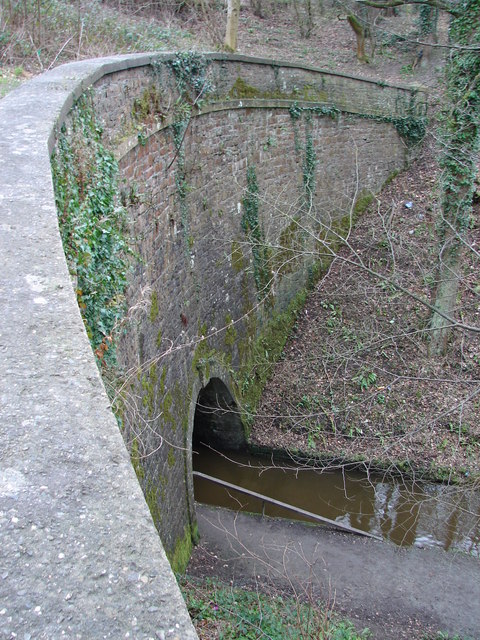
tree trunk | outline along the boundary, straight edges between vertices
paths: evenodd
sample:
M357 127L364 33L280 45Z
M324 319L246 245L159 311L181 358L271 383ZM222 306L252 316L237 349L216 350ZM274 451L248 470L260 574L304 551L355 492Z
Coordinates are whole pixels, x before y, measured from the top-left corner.
M369 62L368 56L366 55L365 48L365 41L366 37L365 28L355 15L351 14L347 16L347 19L356 36L357 46L357 58L360 62L367 63Z
M423 44L421 46L421 55L419 59L420 65L423 69L431 65L435 47L429 46L429 43L436 44L438 39L437 33L438 19L438 9L433 8L431 7L424 6L420 7L419 16L420 38Z
M293 4L295 15L299 28L301 36L308 39L311 35L314 27L314 20L312 0L293 0Z
M436 308L444 314L453 319L455 315L460 277L459 270L461 265L462 251L462 246L457 237L451 237L440 256L440 261L438 269L438 282L435 301ZM431 334L429 346L429 354L432 356L440 356L446 352L449 337L451 332L452 324L444 315L434 312L432 316L430 324Z
M238 26L239 22L240 4L240 0L228 0L226 33L224 43L225 48L230 51L235 51L237 47Z
M480 44L480 32L478 28L480 17L480 2L476 0L466 0L460 13L453 18L450 25L450 41L461 46L452 50L446 68L446 93L442 124L438 134L441 147L440 165L442 169L442 190L440 230L441 235L440 268L435 303L437 309L452 318L455 311L463 243L469 226L480 139L480 57L472 46ZM430 326L431 330L430 355L439 355L445 352L450 331L449 322L434 312Z
M250 4L252 11L254 15L260 18L264 18L265 17L263 5L263 0L250 0Z

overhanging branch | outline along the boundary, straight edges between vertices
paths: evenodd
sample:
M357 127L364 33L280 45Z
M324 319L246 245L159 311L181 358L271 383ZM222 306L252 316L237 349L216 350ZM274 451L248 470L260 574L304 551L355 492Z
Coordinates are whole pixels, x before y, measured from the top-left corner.
M401 6L408 4L415 4L426 5L443 10L453 15L458 15L458 10L449 2L444 2L441 0L388 0L384 1L368 0L354 0L359 4L365 5L376 8L391 8Z

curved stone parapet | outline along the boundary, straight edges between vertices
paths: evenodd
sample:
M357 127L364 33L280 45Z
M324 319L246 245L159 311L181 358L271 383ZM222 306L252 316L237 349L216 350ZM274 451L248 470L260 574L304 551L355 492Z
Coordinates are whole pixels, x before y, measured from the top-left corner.
M196 635L133 470L97 370L69 278L59 234L51 174L49 144L55 125L64 117L75 95L106 71L144 61L144 56L128 57L73 64L42 75L19 88L0 102L0 306L1 312L0 345L0 636L4 638L159 638L194 639Z
M2 558L0 580L0 636L41 638L196 638L163 548L173 560L188 553L196 524L191 472L192 439L198 397L211 407L220 392L220 407L242 407L242 385L238 383L269 323L288 311L298 291L311 279L316 260L289 256L301 241L297 221L313 207L319 214L310 230L314 235L327 225L335 232L351 217L361 194L377 191L389 176L408 162L409 147L399 133L398 123L424 115L425 97L410 90L294 65L230 55L207 54L208 82L189 95L189 116L178 136L183 90L173 68L174 54L138 54L67 64L33 79L0 101L0 309L0 540ZM138 258L132 268L126 302L132 311L117 348L124 384L138 401L135 412L118 415L128 452L109 403L82 321L60 240L50 161L61 135L70 136L75 100L87 94L103 131L102 142L117 157L120 173L118 197L128 209ZM257 238L244 217L255 169L256 194L264 203L257 224L265 250L259 263ZM238 447L242 441L238 417L228 422ZM136 421L148 426L139 443ZM319 240L312 236L306 255ZM142 483L150 513L137 480Z

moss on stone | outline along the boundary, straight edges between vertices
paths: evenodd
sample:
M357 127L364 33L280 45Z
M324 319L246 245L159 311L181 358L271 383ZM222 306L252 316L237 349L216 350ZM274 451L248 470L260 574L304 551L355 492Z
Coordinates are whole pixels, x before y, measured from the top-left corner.
M207 333L207 326L204 322L199 328L200 339L197 344L192 360L191 368L193 373L200 375L202 380L208 380L210 377L210 366L213 360L215 354L215 350L210 348L206 337Z
M151 295L151 303L149 315L150 322L154 322L158 316L159 313L158 298L157 294L154 290Z
M149 369L149 377L152 385L155 386L158 380L156 363L152 363Z
M235 82L228 93L227 98L244 99L280 99L301 100L309 102L324 102L328 100L328 93L323 89L319 89L312 84L306 84L301 87L295 87L292 91L288 92L278 89L263 90L248 84L241 76L236 78Z
M136 475L139 482L145 477L145 472L140 462L140 456L139 451L138 442L136 438L134 438L131 445L130 454L131 463Z
M197 523L194 523L192 527L191 528L191 533L192 541L194 545L198 544L199 540L200 540L200 536Z
M149 416L152 416L154 412L154 407L155 391L153 382L149 379L149 373L142 375L141 381L141 385L143 390L142 405L147 409Z
M161 510L159 503L159 491L158 487L154 485L151 481L148 481L147 485L144 492L146 502L151 514L154 524L158 527L161 522L162 517Z
M151 85L144 89L140 97L138 97L133 100L131 113L135 123L144 123L154 119L159 119L163 120L165 116L161 104L161 95L157 85Z
M240 242L234 240L231 244L231 262L232 268L235 273L241 272L245 267L245 260L241 246Z
M241 348L242 353L246 356L236 377L237 394L241 397L241 405L243 409L242 420L247 429L251 424L253 415L272 369L272 364L280 358L287 339L299 311L304 306L308 291L304 289L297 294L288 307L283 313L277 314L268 322L264 326L262 331L251 343L250 348Z
M242 363L247 361L257 334L257 330L258 322L256 312L250 298L249 289L249 276L247 271L244 271L242 277L241 290L241 294L243 318L243 325L242 338L237 341L237 345L240 361Z
M309 292L330 265L334 253L339 249L351 226L372 202L374 195L371 191L365 190L359 194L354 207L353 216L349 214L332 222L331 228L318 232L319 250L327 243L331 250L331 255L312 262L308 267L308 279L304 288L298 292L283 313L273 313L268 323L262 323L262 330L258 333L257 314L253 312L248 293L248 277L245 273L242 285L242 295L244 299L245 324L246 330L241 339L237 339L237 343L241 364L236 376L236 391L244 409L243 422L248 428L272 369L272 364L280 358L284 347L299 312L304 306ZM279 244L281 248L274 256L275 267L280 271L283 263L293 261L298 251L297 222L294 220L282 231Z
M175 455L173 447L169 447L167 458L168 467L171 469L175 464Z
M165 394L163 400L161 404L162 418L164 423L170 423L173 433L176 429L176 422L171 410L173 403L172 393L168 390Z
M192 371L207 379L209 378L209 350L207 340L206 338L202 337L198 343L193 356L192 361Z
M302 249L299 245L298 236L299 226L298 219L294 218L282 231L279 238L278 245L274 251L273 258L273 271L280 276L293 272L297 263L298 252Z
M160 379L159 389L161 394L163 395L165 392L165 382L166 380L167 370L165 366L162 369L162 371Z
M358 216L359 215L365 212L365 211L374 199L374 195L371 191L367 190L362 190L356 199L354 207L354 214Z
M168 483L168 479L166 476L160 475L158 481L159 481L160 493L162 501L165 501L166 497L166 491Z
M390 184L397 176L400 172L400 170L396 170L392 171L384 182L382 186L382 189L386 186Z
M193 384L189 383L187 394L178 381L176 381L172 390L171 389L172 396L176 410L176 422L180 423L184 434L187 434L188 430L189 410L189 404L192 397L193 389Z
M300 96L306 101L324 102L328 100L328 95L327 91L323 90L319 90L312 85L305 85L300 92Z
M235 98L248 98L253 99L259 97L259 93L262 93L258 89L252 86L247 84L244 79L239 76L236 80L229 92L228 96Z
M190 526L186 525L184 529L184 533L183 537L177 540L173 553L168 554L169 560L172 568L175 573L183 573L189 561L193 544L193 540L198 534L198 530L195 535Z

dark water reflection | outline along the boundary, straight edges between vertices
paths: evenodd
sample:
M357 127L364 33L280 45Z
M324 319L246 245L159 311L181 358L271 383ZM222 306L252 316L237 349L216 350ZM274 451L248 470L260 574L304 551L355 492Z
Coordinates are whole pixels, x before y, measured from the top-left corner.
M322 472L312 469L298 471L294 469L274 468L269 459L235 453L225 456L205 447L197 447L193 459L194 469L323 516L378 535L399 545L436 546L449 550L454 548L480 557L480 497L478 493L434 484L409 486L377 476L366 476L358 472ZM195 478L195 498L199 502L260 513L263 506L261 500L231 491L200 478ZM266 515L306 519L267 503L264 507Z

